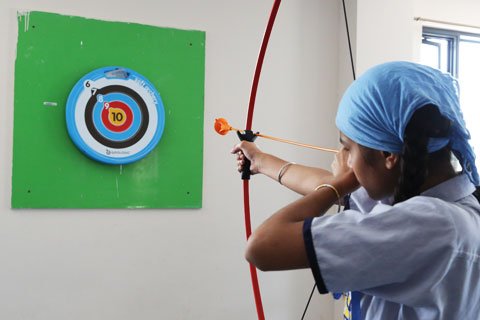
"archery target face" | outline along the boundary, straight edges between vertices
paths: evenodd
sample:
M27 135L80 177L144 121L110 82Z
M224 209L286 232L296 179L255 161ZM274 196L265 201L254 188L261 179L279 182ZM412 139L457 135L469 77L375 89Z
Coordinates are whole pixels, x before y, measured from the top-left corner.
M116 67L108 67L95 70L79 80L72 90L68 98L66 112L67 128L70 136L77 147L88 156L97 161L112 164L122 164L134 162L146 156L157 145L163 133L165 116L163 104L160 96L152 84L145 78L132 70Z

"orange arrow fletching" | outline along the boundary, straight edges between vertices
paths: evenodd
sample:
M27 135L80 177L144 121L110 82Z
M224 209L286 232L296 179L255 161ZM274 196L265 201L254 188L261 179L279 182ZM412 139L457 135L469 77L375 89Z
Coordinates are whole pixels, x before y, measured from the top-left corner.
M217 133L221 135L226 135L229 131L233 129L229 124L227 120L223 118L217 118L216 120L215 118L214 128Z

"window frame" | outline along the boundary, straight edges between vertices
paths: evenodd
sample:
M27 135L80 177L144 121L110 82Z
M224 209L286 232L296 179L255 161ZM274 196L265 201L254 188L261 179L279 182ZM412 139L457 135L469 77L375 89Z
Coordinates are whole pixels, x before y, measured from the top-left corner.
M460 42L469 42L480 43L480 33L476 33L460 31L431 27L424 26L422 29L422 43L432 45L432 42L429 41L429 38L446 40L448 44L447 47L447 70L453 77L458 78L459 61L458 54L459 50ZM462 39L462 37L469 37L478 38L478 41L465 39ZM439 60L441 57L439 54Z
M443 29L428 27L423 27L422 32L422 44L431 44L429 38L447 40L447 71L453 76L457 78L458 76L458 54L460 38L464 33L451 30ZM442 58L439 54L439 60Z

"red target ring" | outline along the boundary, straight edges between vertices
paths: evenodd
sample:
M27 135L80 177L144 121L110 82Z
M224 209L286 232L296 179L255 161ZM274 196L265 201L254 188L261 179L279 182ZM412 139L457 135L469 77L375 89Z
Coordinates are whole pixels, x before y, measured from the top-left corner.
M104 103L104 105L101 116L102 118L102 122L109 131L116 132L123 132L129 129L133 121L133 114L131 109L128 105L121 101L113 101Z

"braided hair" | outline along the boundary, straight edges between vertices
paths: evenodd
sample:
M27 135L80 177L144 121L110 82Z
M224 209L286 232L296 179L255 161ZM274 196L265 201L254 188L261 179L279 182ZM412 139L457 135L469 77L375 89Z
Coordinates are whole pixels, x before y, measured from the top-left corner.
M450 160L451 154L448 146L429 154L428 149L429 138L447 137L451 124L450 120L441 115L437 106L429 104L418 109L412 116L404 132L404 143L400 160L400 173L399 182L394 191L394 203L401 202L420 194L420 188L424 183L428 174L428 169L430 161L435 161L447 159Z

